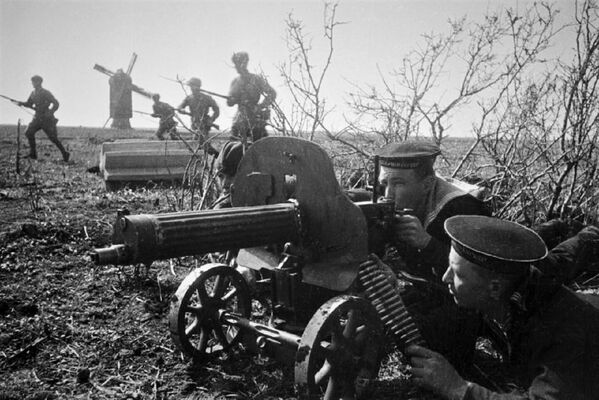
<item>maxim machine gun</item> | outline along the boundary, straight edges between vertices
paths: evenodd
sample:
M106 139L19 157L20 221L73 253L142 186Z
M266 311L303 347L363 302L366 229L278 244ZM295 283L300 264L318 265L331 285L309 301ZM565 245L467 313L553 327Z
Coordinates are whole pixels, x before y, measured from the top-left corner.
M385 331L401 344L422 343L422 339L397 293L393 290L376 258L369 256L384 235L389 218L395 211L392 204L369 202L353 203L339 187L330 160L324 150L314 143L294 138L268 137L253 144L242 158L231 190L233 208L214 210L148 215L118 215L114 228L114 245L104 249L96 249L94 257L97 264L150 264L156 260L206 253L240 249L235 262L230 265L211 263L194 270L183 281L172 299L169 321L170 332L175 344L186 355L197 358L227 349L242 341L248 349L266 352L285 362L294 362L295 380L302 397L347 398L364 396L369 383L376 378L382 357ZM266 286L267 303L271 304L270 321L252 319L252 298L256 293L255 287ZM239 272L249 270L253 277L260 276L258 282Z

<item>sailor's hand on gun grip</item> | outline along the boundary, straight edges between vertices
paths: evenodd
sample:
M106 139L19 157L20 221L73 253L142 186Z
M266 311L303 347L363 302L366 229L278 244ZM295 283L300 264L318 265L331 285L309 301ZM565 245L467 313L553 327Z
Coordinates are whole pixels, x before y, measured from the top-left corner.
M401 216L396 216L394 227L395 233L398 240L416 249L422 249L426 247L431 239L431 236L426 231L417 217L412 215L403 215Z
M426 348L415 345L411 345L405 349L406 356L410 358L412 377L412 381L417 385L430 390L448 399L460 400L464 398L468 387L468 382L462 378L451 364L440 354Z

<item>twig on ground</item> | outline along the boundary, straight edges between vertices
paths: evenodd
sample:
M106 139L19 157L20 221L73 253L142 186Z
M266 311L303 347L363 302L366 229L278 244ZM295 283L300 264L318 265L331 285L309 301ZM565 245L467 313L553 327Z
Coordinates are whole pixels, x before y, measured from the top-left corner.
M47 339L46 335L43 337L37 338L34 342L26 346L20 350L12 356L7 360L9 363L24 355L31 350Z

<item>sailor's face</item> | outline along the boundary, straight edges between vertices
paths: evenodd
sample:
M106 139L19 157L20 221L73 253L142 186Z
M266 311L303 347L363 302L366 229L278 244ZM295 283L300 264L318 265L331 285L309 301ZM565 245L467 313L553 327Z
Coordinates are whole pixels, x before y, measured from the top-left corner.
M385 197L387 201L393 201L397 208L405 208L416 209L424 199L425 192L424 183L422 179L418 177L414 169L400 169L381 167L379 178L380 184L385 187Z
M229 175L222 172L219 172L217 176L219 180L219 182L222 188L224 193L229 193L230 191L231 186L234 180L234 176Z
M443 276L442 281L447 284L449 291L457 305L462 307L481 310L488 303L487 299L488 295L488 280L477 271L480 267L459 255L452 246L449 256L449 265Z

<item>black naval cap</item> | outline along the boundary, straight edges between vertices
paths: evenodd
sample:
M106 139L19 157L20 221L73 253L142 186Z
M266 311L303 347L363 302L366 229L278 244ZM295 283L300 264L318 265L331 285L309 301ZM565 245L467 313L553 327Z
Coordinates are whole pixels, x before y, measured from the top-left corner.
M31 77L31 81L36 82L41 82L39 83L43 82L43 78L39 75L35 75Z
M398 143L391 143L382 148L378 153L380 165L384 167L404 169L412 169L416 168L422 164L428 163L432 165L437 155L441 153L439 146L429 141L423 141L409 140Z
M491 217L474 215L459 215L448 218L444 223L445 230L452 240L452 246L459 255L483 268L508 275L521 273L530 264L544 258L547 254L547 249L543 241L536 232L519 224Z
M238 166L243 156L243 146L242 142L236 141L229 141L224 145L219 154L216 161L216 165L217 171L227 175L232 176L236 174Z

